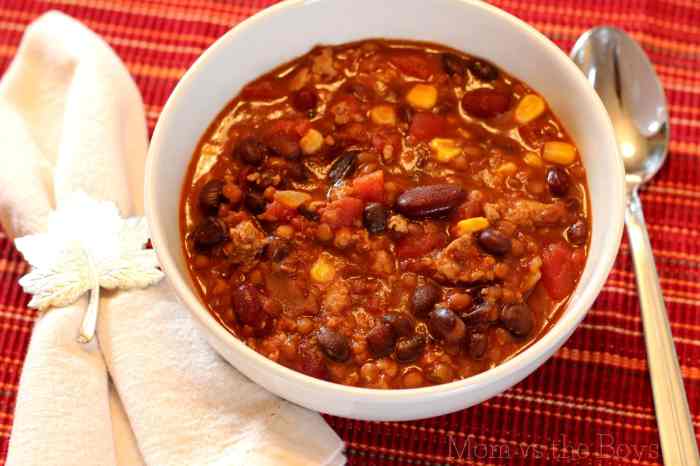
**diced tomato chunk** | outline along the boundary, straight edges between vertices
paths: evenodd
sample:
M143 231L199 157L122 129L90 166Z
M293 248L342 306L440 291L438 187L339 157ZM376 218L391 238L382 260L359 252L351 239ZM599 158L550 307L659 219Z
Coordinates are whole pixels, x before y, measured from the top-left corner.
M440 135L445 132L447 126L446 121L442 116L431 113L423 112L414 115L410 128L410 134L419 141L424 141L432 139Z
M288 221L297 214L297 211L277 201L273 201L272 203L268 204L266 209L264 213L260 216L261 219L269 221L284 222Z
M445 233L440 231L437 231L417 236L410 235L402 238L397 242L395 251L396 255L399 259L418 258L436 249L445 245L447 241L447 237Z
M562 242L557 242L549 245L543 252L542 276L542 281L544 286L550 297L556 300L562 299L568 295L573 291L577 279L583 266L580 262L574 260L575 254L571 247Z
M352 226L355 221L361 217L364 205L361 199L353 197L345 197L330 203L323 211L321 215L321 221L328 224L333 227Z
M384 173L381 169L371 173L354 179L352 183L354 194L365 202L383 202L384 198Z
M428 62L423 57L408 53L394 55L389 59L390 63L397 67L404 74L424 80L428 79L432 72Z

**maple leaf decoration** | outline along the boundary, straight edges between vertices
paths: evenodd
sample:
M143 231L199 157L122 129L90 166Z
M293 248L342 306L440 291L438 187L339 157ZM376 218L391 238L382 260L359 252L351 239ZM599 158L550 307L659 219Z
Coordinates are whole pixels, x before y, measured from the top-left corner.
M100 287L108 289L144 288L156 283L164 277L163 272L159 269L155 251L144 248L149 239L148 227L144 217L122 218L115 203L94 200L83 192L73 193L57 210L49 214L47 232L15 239L15 245L32 267L29 273L23 276L18 282L26 292L34 295L28 305L43 311L51 307L65 306L74 302L91 289L98 300Z

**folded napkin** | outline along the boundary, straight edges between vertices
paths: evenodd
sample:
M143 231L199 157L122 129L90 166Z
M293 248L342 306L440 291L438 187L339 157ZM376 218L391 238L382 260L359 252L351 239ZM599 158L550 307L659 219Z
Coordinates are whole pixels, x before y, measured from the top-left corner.
M85 299L64 308L50 310L37 321L22 374L7 462L7 466L216 465L343 465L342 442L317 413L310 412L273 396L241 375L215 353L198 333L187 310L178 303L166 282L148 289L105 293L100 304L97 340L86 347L76 342L79 324L87 304ZM62 204L74 191L83 191L95 199L115 201L123 216L142 214L143 172L147 143L143 106L139 92L121 62L105 42L77 22L54 11L41 17L27 29L16 57L0 84L0 219L7 233L13 237L40 232L46 228L48 211Z

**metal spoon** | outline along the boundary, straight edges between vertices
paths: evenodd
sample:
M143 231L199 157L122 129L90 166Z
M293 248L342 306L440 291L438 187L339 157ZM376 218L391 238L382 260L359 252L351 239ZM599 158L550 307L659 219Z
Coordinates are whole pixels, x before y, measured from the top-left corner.
M626 169L627 207L625 219L635 270L642 317L657 420L665 464L675 466L700 465L696 439L662 293L638 193L640 188L658 172L666 159L669 139L669 126L666 100L662 87L648 58L640 46L624 32L612 27L597 27L586 32L579 38L571 52L571 57L587 77L599 95L609 114L616 133L618 148Z

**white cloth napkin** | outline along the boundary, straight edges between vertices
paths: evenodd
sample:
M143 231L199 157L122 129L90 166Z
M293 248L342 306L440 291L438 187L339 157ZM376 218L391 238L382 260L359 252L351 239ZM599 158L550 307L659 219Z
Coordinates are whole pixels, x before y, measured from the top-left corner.
M78 326L86 306L86 299L65 308L51 310L37 321L21 377L7 466L227 465L343 465L342 442L319 415L278 399L241 375L217 355L197 332L189 314L175 299L166 282L148 289L108 294L101 300L97 342L86 348L76 342ZM95 198L115 201L124 215L142 214L143 171L147 140L141 96L123 65L106 43L79 23L62 14L51 11L28 27L17 55L0 84L0 220L10 236L20 236L44 230L48 212L74 191L82 190Z

